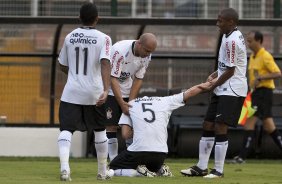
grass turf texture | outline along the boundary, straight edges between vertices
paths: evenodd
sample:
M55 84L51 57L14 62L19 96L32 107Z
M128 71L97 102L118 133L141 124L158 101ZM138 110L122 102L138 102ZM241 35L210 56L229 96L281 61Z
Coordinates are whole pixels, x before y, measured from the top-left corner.
M71 176L73 180L72 183L79 184L107 183L124 184L124 183L131 184L165 184L163 183L172 184L190 183L197 184L217 183L222 184L246 184L250 183L257 184L282 184L282 160L247 160L246 164L237 165L233 164L225 164L225 177L218 179L206 179L199 177L185 177L181 175L179 171L196 163L196 160L188 159L167 159L166 163L167 163L175 177L169 178L160 178L162 177L154 178L136 177L132 178L126 177L115 177L108 181L96 181L97 169L97 163L95 158L87 159L71 159L70 163L72 172ZM59 179L59 162L57 158L29 158L7 157L0 157L0 184L47 184L62 183ZM209 167L214 167L211 163Z

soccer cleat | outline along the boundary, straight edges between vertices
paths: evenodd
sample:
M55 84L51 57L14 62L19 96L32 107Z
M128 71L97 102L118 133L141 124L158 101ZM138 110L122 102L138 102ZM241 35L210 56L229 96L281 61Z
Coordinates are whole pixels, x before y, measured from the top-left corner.
M226 163L235 164L243 164L246 162L239 156L235 156L234 158L230 160L226 160Z
M145 165L138 165L137 169L136 170L138 173L146 177L155 177L156 175L156 173L154 172L149 171Z
M106 175L98 174L97 176L97 180L110 180L114 175L114 171L111 169L107 170L106 171Z
M204 176L208 174L208 169L203 169L205 170L200 169L199 167L195 165L196 166L193 166L187 169L181 170L180 172L182 175L191 177L192 175L192 177L195 176Z
M168 166L165 164L163 164L157 174L158 176L167 177L172 177L173 175L171 171L170 170L169 166Z
M61 181L71 181L70 172L69 174L66 170L62 170L64 171L61 171L60 178Z
M207 175L202 178L212 179L216 178L220 178L224 177L224 174L219 172L214 169L213 169L209 172L211 173Z

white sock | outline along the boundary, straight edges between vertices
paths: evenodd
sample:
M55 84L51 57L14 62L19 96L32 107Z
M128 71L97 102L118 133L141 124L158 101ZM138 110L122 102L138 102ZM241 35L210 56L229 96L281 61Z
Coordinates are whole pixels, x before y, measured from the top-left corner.
M116 169L118 170L114 170L115 177L116 176L123 176L132 177L141 176L141 174L140 174L134 169Z
M63 131L61 132L60 133L58 139L59 154L60 162L60 171L66 170L69 174L70 173L69 158L71 143L72 133L68 131Z
M211 152L213 147L215 138L213 137L201 137L201 139L199 143L199 160L197 164L198 167L203 170L208 168L208 163L210 155Z
M215 164L214 169L217 169L215 170L221 173L223 173L224 162L225 160L226 154L228 147L228 141L224 141L226 142L216 142L215 149Z
M94 131L95 136L95 140L94 141L97 155L98 169L98 173L102 175L106 175L107 164L108 148L108 140L106 135L106 131L104 130L105 131L100 131L98 132Z
M108 139L108 149L110 161L112 161L118 154L118 139L116 138L112 138Z

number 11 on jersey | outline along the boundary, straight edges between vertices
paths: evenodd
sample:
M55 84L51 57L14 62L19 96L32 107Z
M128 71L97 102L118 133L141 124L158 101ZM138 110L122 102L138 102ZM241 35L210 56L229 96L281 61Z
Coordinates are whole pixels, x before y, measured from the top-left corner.
M84 56L84 63L83 74L86 75L87 75L87 68L88 52L88 48L83 48ZM76 74L80 73L79 72L79 59L80 49L79 47L75 47L76 57Z

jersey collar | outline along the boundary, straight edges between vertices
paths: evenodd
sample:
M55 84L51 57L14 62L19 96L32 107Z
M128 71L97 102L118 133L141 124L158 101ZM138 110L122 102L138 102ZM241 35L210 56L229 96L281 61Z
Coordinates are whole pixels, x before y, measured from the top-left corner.
M79 28L84 29L90 30L91 29L95 29L95 27L91 26L83 26Z
M226 38L228 38L233 32L238 30L238 28L236 26L231 32L225 35Z
M133 56L134 55L135 57L134 53L135 55L134 49L136 41L133 41L132 44L131 48Z
M262 53L264 52L265 48L263 47L262 46L256 54L255 56L253 53L253 58L257 58L255 57L258 56Z

